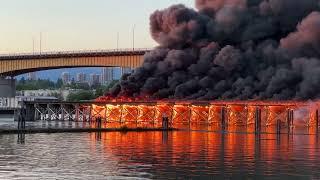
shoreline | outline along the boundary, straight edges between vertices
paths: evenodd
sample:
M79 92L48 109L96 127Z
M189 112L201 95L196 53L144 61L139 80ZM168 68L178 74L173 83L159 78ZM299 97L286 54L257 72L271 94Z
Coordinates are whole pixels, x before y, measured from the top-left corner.
M106 132L140 132L159 131L175 131L178 129L172 128L167 129L159 128L62 128L32 128L28 129L0 129L0 135L3 134L45 134L64 133L87 133Z
M285 132L278 133L272 132L261 132L257 133L253 132L238 131L204 130L185 129L177 128L170 128L166 129L162 128L144 128L140 127L136 128L125 128L121 127L123 128L37 128L15 129L1 129L0 127L0 135L17 134L47 134L68 133L94 133L115 132L120 132L124 133L129 132L152 132L150 131L159 132L166 132L181 131L211 133L232 134L247 134L264 135L268 134L273 135L313 135L317 136L320 134L316 133L312 133L290 132L291 133Z

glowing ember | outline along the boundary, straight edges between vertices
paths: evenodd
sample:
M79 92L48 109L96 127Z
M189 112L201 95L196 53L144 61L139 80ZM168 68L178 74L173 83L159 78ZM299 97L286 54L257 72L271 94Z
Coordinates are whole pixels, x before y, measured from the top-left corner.
M247 109L247 114L248 112L247 117L247 125L253 125L255 124L256 112L256 111L260 109L259 107L255 106L249 106Z
M122 107L119 105L106 105L107 113L106 112L107 117L107 121L110 122L115 122L119 121L120 118L121 120L122 112Z
M174 124L189 124L190 122L189 123L191 116L191 110L189 106L190 105L175 105L173 108L173 116L172 120Z
M196 124L206 124L208 123L209 113L209 106L196 106L194 105L190 107L191 109L191 123Z
M165 117L169 117L169 120L172 121L173 111L172 112L173 106L174 105L166 104L157 104L155 108L156 109L155 120L155 121L157 125L161 125L162 127L162 119L165 115Z
M287 107L283 106L271 106L268 108L267 125L276 125L277 121L279 120L282 122L280 123L285 123L287 112Z
M217 106L211 105L209 108L209 114L208 121L209 125L213 125L213 126L217 125L221 125L221 120L222 122L221 116L221 112L223 107L221 106Z
M229 105L227 109L228 109L228 125L235 126L241 126L246 125L247 115L247 108L246 106L236 105Z

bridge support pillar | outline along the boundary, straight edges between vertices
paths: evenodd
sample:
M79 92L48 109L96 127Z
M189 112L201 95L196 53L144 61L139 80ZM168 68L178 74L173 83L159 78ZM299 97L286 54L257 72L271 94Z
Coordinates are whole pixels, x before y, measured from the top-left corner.
M288 132L289 134L292 129L293 127L294 114L294 111L292 109L288 109L287 112L287 124Z
M221 122L222 130L224 131L225 130L227 125L226 114L226 107L222 107L221 110L220 114L221 112L220 116L221 114Z
M37 120L35 118L35 113L36 111L34 105L26 105L25 107L26 111L25 118L26 121L33 121Z
M11 78L13 79L6 79L2 77L0 77L0 97L15 97L16 93L16 83L15 79Z
M261 133L261 109L257 107L255 111L255 133Z

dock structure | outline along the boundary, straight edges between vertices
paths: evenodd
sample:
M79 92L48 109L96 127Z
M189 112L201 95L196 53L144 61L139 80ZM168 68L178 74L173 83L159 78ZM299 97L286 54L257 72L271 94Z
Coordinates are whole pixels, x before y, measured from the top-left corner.
M294 116L295 112L304 113L303 119L298 119L305 123L305 126L314 127L318 129L319 123L319 117L318 104L312 108L306 103L286 102L279 103L273 102L211 102L189 101L179 102L181 101L161 101L157 102L25 102L26 114L26 121L40 120L51 121L55 120L64 121L83 121L85 122L94 121L99 117L103 123L116 123L124 125L134 124L140 127L162 127L164 113L168 118L170 127L176 128L182 126L198 125L205 126L219 126L223 129L240 126L252 127L256 133L260 133L262 127L275 126L279 132L284 127L290 132L294 125L295 118Z

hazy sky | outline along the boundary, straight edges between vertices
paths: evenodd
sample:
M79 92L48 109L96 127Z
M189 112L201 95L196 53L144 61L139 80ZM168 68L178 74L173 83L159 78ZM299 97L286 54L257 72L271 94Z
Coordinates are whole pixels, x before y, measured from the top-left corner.
M33 52L33 38L35 42L35 50L39 52L39 40L40 32L42 32L42 50L47 51L72 50L97 49L115 49L117 46L117 32L119 32L119 48L132 48L132 33L133 25L136 24L135 33L135 46L141 48L152 47L156 43L150 38L149 31L149 16L154 10L164 8L176 3L182 3L193 8L193 0L0 0L0 24L2 25L0 29L0 53L25 52Z

